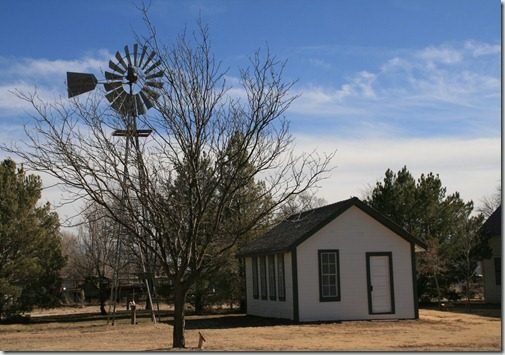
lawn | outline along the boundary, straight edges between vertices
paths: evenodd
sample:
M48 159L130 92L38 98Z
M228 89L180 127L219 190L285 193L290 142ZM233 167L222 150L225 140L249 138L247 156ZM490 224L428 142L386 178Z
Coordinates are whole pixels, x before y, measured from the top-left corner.
M279 350L332 351L501 351L501 319L499 310L487 310L470 314L454 312L420 309L420 320L384 321L350 321L329 323L294 324L290 322L247 316L240 314L222 314L187 317L186 346L194 349L198 343L198 332L202 333L206 339L203 350L246 351L275 351ZM118 319L113 327L95 313L82 314L82 309L72 309L64 316L57 316L61 309L32 315L33 322L29 324L0 324L0 350L9 351L163 351L170 350L172 329L170 317L164 316L161 323L153 324L148 317L140 317L134 327L127 318Z

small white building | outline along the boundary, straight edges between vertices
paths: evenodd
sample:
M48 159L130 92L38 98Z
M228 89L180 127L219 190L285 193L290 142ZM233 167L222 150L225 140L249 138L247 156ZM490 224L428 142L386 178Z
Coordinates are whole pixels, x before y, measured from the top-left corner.
M501 213L501 204L486 221L482 227L482 232L488 236L488 244L491 249L492 253L490 258L482 260L482 269L484 289L484 299L486 303L501 303L501 287L502 275L501 271L502 261L501 256L502 252L501 245L501 226L502 222Z
M354 197L346 200L291 216L264 235L241 249L237 256L245 259L247 303L247 314L259 316L290 319L296 321L363 320L374 319L418 319L418 308L416 286L415 253L426 248L426 244L411 235L392 221Z

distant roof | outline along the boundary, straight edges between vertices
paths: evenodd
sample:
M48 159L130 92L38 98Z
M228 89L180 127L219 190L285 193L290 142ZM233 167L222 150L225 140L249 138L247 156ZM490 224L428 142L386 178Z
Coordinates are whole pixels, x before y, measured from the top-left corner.
M501 226L502 222L501 213L501 204L491 215L485 222L482 226L481 229L485 234L496 236L501 236Z
M397 224L373 208L367 205L355 197L349 199L300 213L294 214L259 238L252 241L238 252L238 256L262 255L286 251L298 245L348 209L354 205L375 219L406 240L427 249L426 243L414 237Z

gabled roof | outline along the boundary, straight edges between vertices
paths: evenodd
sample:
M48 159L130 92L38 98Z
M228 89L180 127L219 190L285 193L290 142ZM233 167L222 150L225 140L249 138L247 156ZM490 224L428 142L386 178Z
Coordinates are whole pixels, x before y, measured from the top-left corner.
M420 246L425 249L427 248L426 244L422 241L410 234L397 224L357 198L353 198L300 213L292 215L269 231L261 237L251 242L240 250L237 255L240 257L246 256L271 254L290 250L301 243L337 217L351 207L355 206L409 242L413 243Z
M501 236L501 226L502 222L501 213L501 204L491 215L485 222L481 227L481 231L486 234L492 236Z

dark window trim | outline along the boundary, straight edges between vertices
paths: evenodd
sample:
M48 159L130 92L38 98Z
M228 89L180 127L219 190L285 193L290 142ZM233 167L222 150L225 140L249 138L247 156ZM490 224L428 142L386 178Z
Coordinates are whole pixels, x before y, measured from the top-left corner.
M258 300L259 296L259 284L258 265L258 261L256 256L252 257L252 276L253 294L253 298Z
M267 263L268 273L269 295L270 300L275 301L276 301L277 297L276 286L277 288L276 275L276 263L275 254L267 256L268 261ZM273 269L272 271L272 267L273 265Z
M319 285L319 302L337 302L341 300L340 276L340 265L339 250L335 249L326 249L322 250L318 250L318 263ZM322 253L336 253L336 273L337 283L336 281L337 293L338 295L333 297L323 296L322 287L322 282L321 257Z
M290 250L291 254L292 281L293 313L293 318L294 322L299 322L299 306L298 283L297 260L297 248L295 247Z
M281 301L285 301L286 299L285 275L284 253L280 253L276 255L277 267L277 278L278 286L277 284L278 290L278 300ZM279 274L279 271L282 267L282 273L280 278ZM281 293L281 289L282 291L282 296Z
M267 282L268 282L267 276L266 261L266 256L260 256L260 267L261 295L261 299L265 301L268 297L268 286Z
M495 283L497 286L501 286L501 282L502 274L501 269L502 271L501 264L501 257L495 257L494 260L494 267Z
M418 299L417 282L416 259L415 248L415 244L411 242L411 260L412 276L414 304L414 317L415 319L419 319L419 304Z
M395 314L395 309L394 286L393 270L392 261L392 252L366 252L366 261L367 283L368 305L370 315L391 314ZM370 265L370 256L388 256L389 262L390 289L391 305L391 312L372 312L371 284Z

